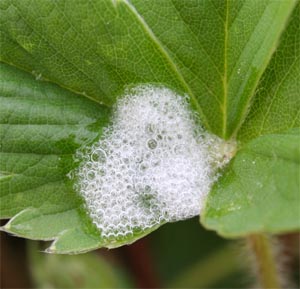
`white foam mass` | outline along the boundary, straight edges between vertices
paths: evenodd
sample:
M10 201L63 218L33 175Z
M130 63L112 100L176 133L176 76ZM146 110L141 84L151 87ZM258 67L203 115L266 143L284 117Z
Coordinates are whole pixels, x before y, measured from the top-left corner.
M223 142L217 137L207 133L196 124L195 118L188 107L187 97L182 97L168 89L150 86L141 86L130 91L116 103L112 124L104 130L101 139L88 148L79 151L75 157L82 161L76 173L78 182L77 189L86 201L87 210L93 222L100 231L103 238L116 238L131 235L135 229L145 230L164 222L170 222L189 218L198 215L203 204L204 199L216 177L216 169L226 162L218 150Z

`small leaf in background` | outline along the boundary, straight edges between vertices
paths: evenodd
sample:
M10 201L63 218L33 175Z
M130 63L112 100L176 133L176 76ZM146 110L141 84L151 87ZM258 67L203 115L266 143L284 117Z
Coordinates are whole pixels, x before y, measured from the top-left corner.
M241 264L243 257L241 256L242 246L236 246L235 242L221 238L213 232L207 230L199 225L198 218L193 218L183 222L169 223L157 230L147 237L150 242L150 246L155 266L155 270L161 281L161 288L248 288L251 282L247 277L246 269Z
M75 255L63 255L45 254L40 251L36 243L28 242L30 262L30 266L33 282L36 288L119 288L128 288L132 286L121 269L116 265L111 264L104 258L95 252L73 256Z

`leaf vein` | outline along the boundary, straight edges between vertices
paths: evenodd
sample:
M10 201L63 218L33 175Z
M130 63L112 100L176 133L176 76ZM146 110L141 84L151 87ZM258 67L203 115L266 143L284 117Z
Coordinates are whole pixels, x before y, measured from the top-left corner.
M149 37L154 43L165 58L167 61L170 67L173 71L177 77L183 87L190 96L193 103L197 109L199 113L202 118L202 120L207 128L210 129L210 127L207 119L194 94L183 76L179 69L174 62L162 44L156 36L152 30L142 17L134 6L129 1L125 0L122 2L125 3L129 9L137 19L141 25L147 33Z

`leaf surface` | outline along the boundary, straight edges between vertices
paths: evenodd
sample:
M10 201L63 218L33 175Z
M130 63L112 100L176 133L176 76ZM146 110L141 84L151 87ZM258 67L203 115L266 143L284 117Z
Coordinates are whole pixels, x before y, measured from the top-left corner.
M80 97L53 84L37 81L34 77L2 63L0 72L1 76L0 92L1 98L0 130L1 148L0 158L1 218L12 218L4 228L6 232L33 239L49 240L62 238L66 234L71 235L75 232L82 237L75 238L66 250L75 252L98 247L101 242L95 229L84 212L83 201L73 190L67 175L74 165L73 156L75 150L83 144L89 143L98 137L103 125L107 122L109 112L106 108L87 99Z
M241 141L246 142L258 136L265 134L280 132L291 128L300 126L300 99L299 95L300 89L300 48L299 44L300 36L300 2L295 8L287 28L281 38L279 47L274 54L269 65L261 79L255 93L252 106L248 115L244 123L239 132L238 137Z
M140 83L159 83L189 94L206 127L216 134L225 138L232 136L241 124L246 114L250 99L261 75L266 67L288 18L295 4L295 0L277 1L270 0L222 1L170 1L75 1L26 1L3 1L1 5L2 53L1 60L14 65L103 103L110 105L123 90L125 86Z
M251 141L240 150L218 183L214 188L208 198L206 209L202 217L202 221L206 227L216 230L223 236L231 237L244 236L252 233L263 232L280 233L290 231L299 230L300 226L300 215L299 206L300 198L299 194L300 178L300 128L292 129L284 133L265 135Z

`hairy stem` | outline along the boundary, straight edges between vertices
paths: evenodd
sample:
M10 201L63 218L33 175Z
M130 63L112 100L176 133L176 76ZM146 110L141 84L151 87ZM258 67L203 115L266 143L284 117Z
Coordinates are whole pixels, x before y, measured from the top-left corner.
M262 288L281 288L281 284L279 276L278 267L276 263L275 256L270 238L268 236L261 234L256 234L248 237L248 240L252 251L255 257L256 264L258 277L261 283Z

